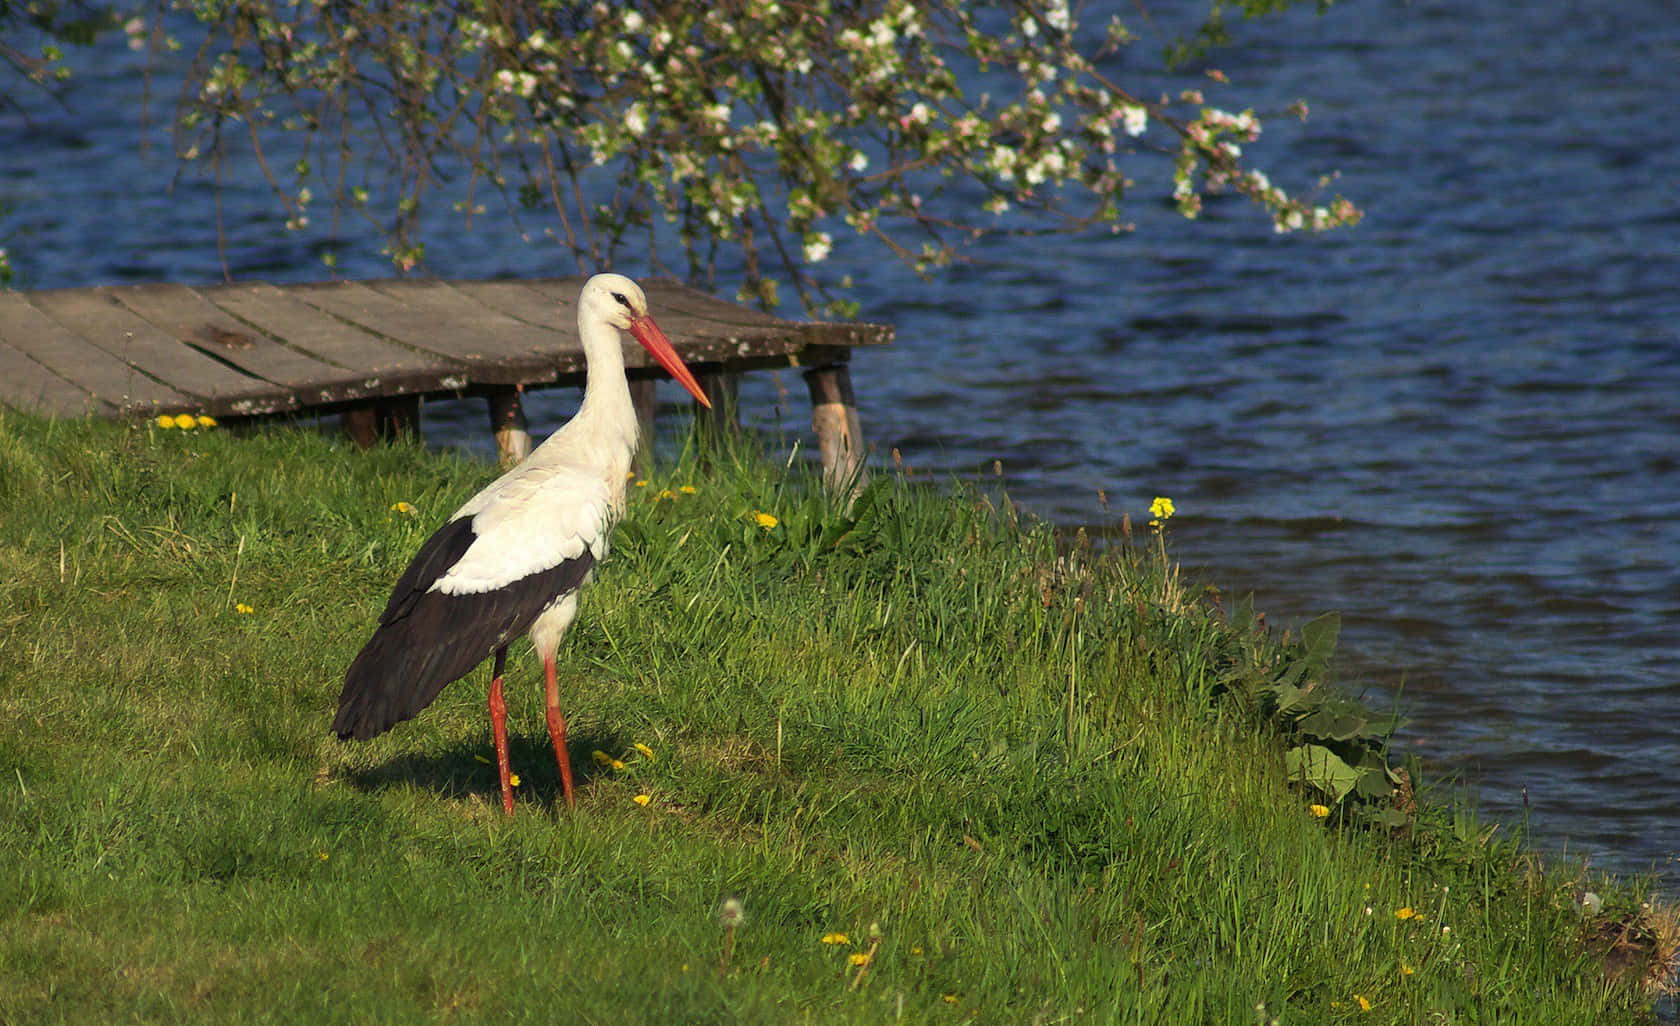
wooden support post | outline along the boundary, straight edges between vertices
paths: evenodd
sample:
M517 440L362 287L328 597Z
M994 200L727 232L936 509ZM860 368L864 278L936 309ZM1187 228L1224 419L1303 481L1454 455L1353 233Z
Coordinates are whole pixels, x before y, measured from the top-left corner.
M638 447L632 462L632 470L639 476L643 476L648 472L652 459L656 422L657 400L657 380L652 378L632 378L629 383L632 401L639 427Z
M696 423L703 426L703 432L714 438L720 438L727 434L732 434L738 429L738 391L739 379L737 374L721 370L708 370L699 373L695 376L713 406L708 410L695 403Z
M487 396L490 421L496 444L500 465L506 468L521 462L531 451L532 441L522 404L522 390L515 386L492 390Z
M418 440L421 436L421 395L391 396L373 405L359 407L345 411L341 419L344 430L360 448L370 448L379 441L390 441L407 434Z
M844 490L854 497L862 488L865 478L863 439L847 362L840 360L804 371L812 403L812 426L817 436L823 465L825 486L834 492Z
M694 380L701 382L701 389L712 402L711 411L694 402L694 434L699 445L702 463L707 461L707 451L721 446L729 435L734 435L739 422L736 416L736 400L741 382L737 376L721 369L708 369L694 374Z

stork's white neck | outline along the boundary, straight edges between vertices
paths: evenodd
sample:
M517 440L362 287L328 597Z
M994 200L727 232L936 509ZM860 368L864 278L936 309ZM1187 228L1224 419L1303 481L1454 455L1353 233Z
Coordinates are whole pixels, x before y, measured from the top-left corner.
M613 484L616 492L622 493L623 481L638 442L639 428L627 382L620 331L604 319L590 314L588 307L579 310L579 332L586 363L586 381L583 401L576 414L532 453L527 462L535 468L565 464L591 466Z
M637 440L638 423L633 410L624 363L622 339L619 330L607 322L590 316L586 307L579 311L579 333L586 361L586 382L583 401L574 420L607 421L615 427L622 426L627 433L627 446L633 449Z

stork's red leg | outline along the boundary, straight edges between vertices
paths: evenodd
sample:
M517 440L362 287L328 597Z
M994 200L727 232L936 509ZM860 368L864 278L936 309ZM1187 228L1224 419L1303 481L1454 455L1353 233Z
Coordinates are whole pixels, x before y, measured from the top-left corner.
M572 770L566 738L566 724L559 705L556 660L553 655L544 659L546 719L557 759L564 798L569 809L575 807Z
M506 649L498 649L496 653L492 680L488 699L502 800L505 812L512 815L514 808L506 723L506 707L503 691L503 671L506 654Z

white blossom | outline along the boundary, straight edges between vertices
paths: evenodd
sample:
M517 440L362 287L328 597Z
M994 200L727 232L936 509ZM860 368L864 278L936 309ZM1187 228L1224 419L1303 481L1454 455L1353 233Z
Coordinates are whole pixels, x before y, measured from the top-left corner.
M1065 0L1052 0L1045 11L1045 21L1054 29L1065 32L1069 30L1072 24L1071 13Z
M806 263L817 263L826 259L832 250L832 237L826 232L816 232L807 234L804 239L803 250Z
M993 170L1005 181L1012 180L1019 157L1011 147L999 146L992 151L990 164Z
M1126 104L1121 109L1125 130L1129 136L1136 137L1142 135L1148 124L1148 112L1145 107L1135 104Z

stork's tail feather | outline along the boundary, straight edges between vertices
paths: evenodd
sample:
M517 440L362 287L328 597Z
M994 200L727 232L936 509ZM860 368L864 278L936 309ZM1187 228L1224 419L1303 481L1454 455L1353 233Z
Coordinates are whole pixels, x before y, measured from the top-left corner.
M420 637L413 620L405 618L379 628L357 656L346 673L332 730L341 738L363 740L376 736L413 717L432 703L445 685L465 675L491 652L470 643L453 645L430 643Z
M435 698L445 681L427 686L415 678L414 652L400 635L408 632L383 629L376 632L347 671L332 729L340 738L362 740L373 737L414 716Z

